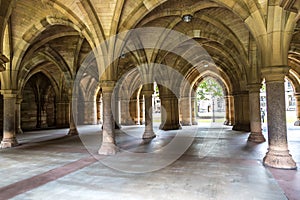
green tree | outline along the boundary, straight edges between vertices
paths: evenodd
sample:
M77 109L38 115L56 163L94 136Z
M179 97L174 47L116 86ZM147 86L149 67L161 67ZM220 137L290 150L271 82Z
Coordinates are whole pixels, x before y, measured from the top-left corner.
M199 100L210 100L205 96L210 95L212 98L217 97L221 97L223 96L223 92L222 88L218 82L211 78L207 78L199 84L197 93L198 95Z

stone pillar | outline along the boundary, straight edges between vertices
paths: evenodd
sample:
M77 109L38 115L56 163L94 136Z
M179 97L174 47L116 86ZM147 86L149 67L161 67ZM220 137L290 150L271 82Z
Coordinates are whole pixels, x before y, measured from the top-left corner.
M130 111L131 121L133 121L135 125L136 124L138 123L138 111L137 104L138 102L136 96L134 96L134 97L130 99L129 106L130 108L129 113Z
M56 127L62 128L63 127L68 127L70 117L69 119L69 103L64 101L59 101L61 102L57 102L56 105L57 110L56 115Z
M114 103L114 107L113 111L114 115L115 127L115 129L121 129L120 118L120 101L119 97L115 94L114 99L115 99Z
M96 102L94 101L84 101L84 124L87 124L92 125L97 124L97 119L96 106Z
M248 91L244 91L234 94L234 121L235 119L234 123L233 130L250 132L249 107L249 96Z
M163 86L160 86L160 90L161 108L165 109L165 112L163 112L163 109L161 109L161 118L162 123L159 128L163 130L176 130L181 128L181 126L179 122L179 117L178 100L176 96L174 95L172 91L171 91L167 88Z
M296 108L297 120L294 124L294 126L300 126L300 93L295 93L294 95L296 102Z
M97 124L102 124L103 123L102 118L102 98L100 95L98 100L97 98L97 103L96 101L97 105Z
M114 132L115 124L113 117L113 113L111 105L112 95L114 87L114 82L112 81L106 81L101 83L103 99L103 121L102 140L102 144L98 152L99 154L106 155L113 155L117 153L118 149L115 142L115 136Z
M3 138L1 142L1 148L10 148L15 146L18 145L17 139L16 138L16 111L15 113L16 107L16 97L17 95L11 90L4 90L3 93Z
M126 98L122 98L121 101L121 125L134 125L134 123L132 119L131 120L130 109L130 100Z
M192 121L192 125L198 125L197 119L196 116L196 112L195 105L197 102L196 91L194 90L192 90L191 95L191 111Z
M143 91L144 96L145 112L145 130L143 135L143 139L150 139L156 137L156 136L153 130L153 120L152 103L152 97L153 91L149 91L145 90L147 91Z
M181 125L184 126L190 126L192 125L191 118L191 110L190 97L186 96L188 97L182 97L180 100L181 107L180 105L182 116Z
M276 168L287 169L296 169L296 164L292 157L289 153L287 139L286 114L285 98L284 79L289 70L289 66L273 66L271 67L267 67L262 69L262 73L265 78L266 82L267 113L268 127L268 140L269 146L268 151L265 156L263 160L264 165Z
M77 109L77 98L75 97L71 97L68 99L72 99L72 100L69 104L69 122L70 126L69 130L68 135L78 135L77 124L77 114L78 116Z
M139 105L140 117L140 125L144 124L145 123L144 114L144 100L143 95L140 95L139 101Z
M16 133L19 134L23 134L23 132L21 126L21 104L23 99L19 97L17 97L16 102L16 129L17 127Z
M266 141L262 133L261 121L260 108L260 92L261 84L250 84L249 86L248 84L249 94L250 114L250 126L251 132L248 138L248 141L259 143L264 142Z
M224 125L230 125L230 107L229 109L230 105L229 107L230 103L229 97L227 94L225 97L224 95L225 103L225 120Z
M233 95L228 95L229 99L229 124L227 124L231 126L234 125L235 118L234 117L235 110L234 103L234 99Z

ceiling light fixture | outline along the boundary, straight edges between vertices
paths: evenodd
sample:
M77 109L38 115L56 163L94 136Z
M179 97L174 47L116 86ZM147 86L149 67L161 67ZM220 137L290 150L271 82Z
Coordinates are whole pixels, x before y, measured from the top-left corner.
M187 23L191 21L192 19L192 15L190 14L186 14L182 16L182 20Z

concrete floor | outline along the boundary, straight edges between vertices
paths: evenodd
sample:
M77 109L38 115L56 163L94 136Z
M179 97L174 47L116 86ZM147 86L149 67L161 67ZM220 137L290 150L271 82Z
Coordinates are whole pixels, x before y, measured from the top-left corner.
M296 170L279 170L264 167L261 162L267 150L267 143L257 144L247 142L248 133L233 131L228 127L204 124L200 126L186 127L179 131L160 131L155 127L157 137L151 141L144 141L139 139L143 132L143 127L134 126L124 127L117 134L117 143L122 149L118 155L110 157L98 156L97 152L101 138L99 126L86 126L79 128L80 136L65 136L67 129L27 132L22 135L18 135L18 139L21 145L12 149L0 149L0 199L18 199L22 200L29 199L103 199L107 200L134 199L215 199L300 199L300 172ZM288 134L290 151L297 163L298 168L300 164L300 128L291 126L288 130ZM191 146L180 156L181 152L189 141L193 141ZM173 145L172 153L163 151ZM185 137L179 137L178 143L171 144L180 135ZM263 133L266 134L266 126ZM142 174L143 170L148 172Z

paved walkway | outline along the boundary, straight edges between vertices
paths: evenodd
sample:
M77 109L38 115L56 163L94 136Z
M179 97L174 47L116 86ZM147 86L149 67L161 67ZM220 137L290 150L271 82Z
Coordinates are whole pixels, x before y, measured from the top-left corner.
M143 132L143 127L135 126L123 127L117 134L117 142L122 151L115 156L109 157L96 155L101 141L100 126L84 126L79 129L81 136L65 136L69 130L65 129L28 132L17 136L21 145L11 149L0 149L0 199L58 199L130 199L198 199L268 199L272 200L279 199L300 199L300 172L296 170L279 170L264 167L261 162L267 150L267 143L257 144L247 142L248 133L233 131L229 127L212 125L208 123L200 126L186 127L179 131L161 131L156 128L157 137L149 142L139 139ZM288 134L290 150L299 168L300 164L300 127L289 127ZM178 159L174 160L175 156L180 155L192 137L192 144ZM142 174L143 170L148 172Z

